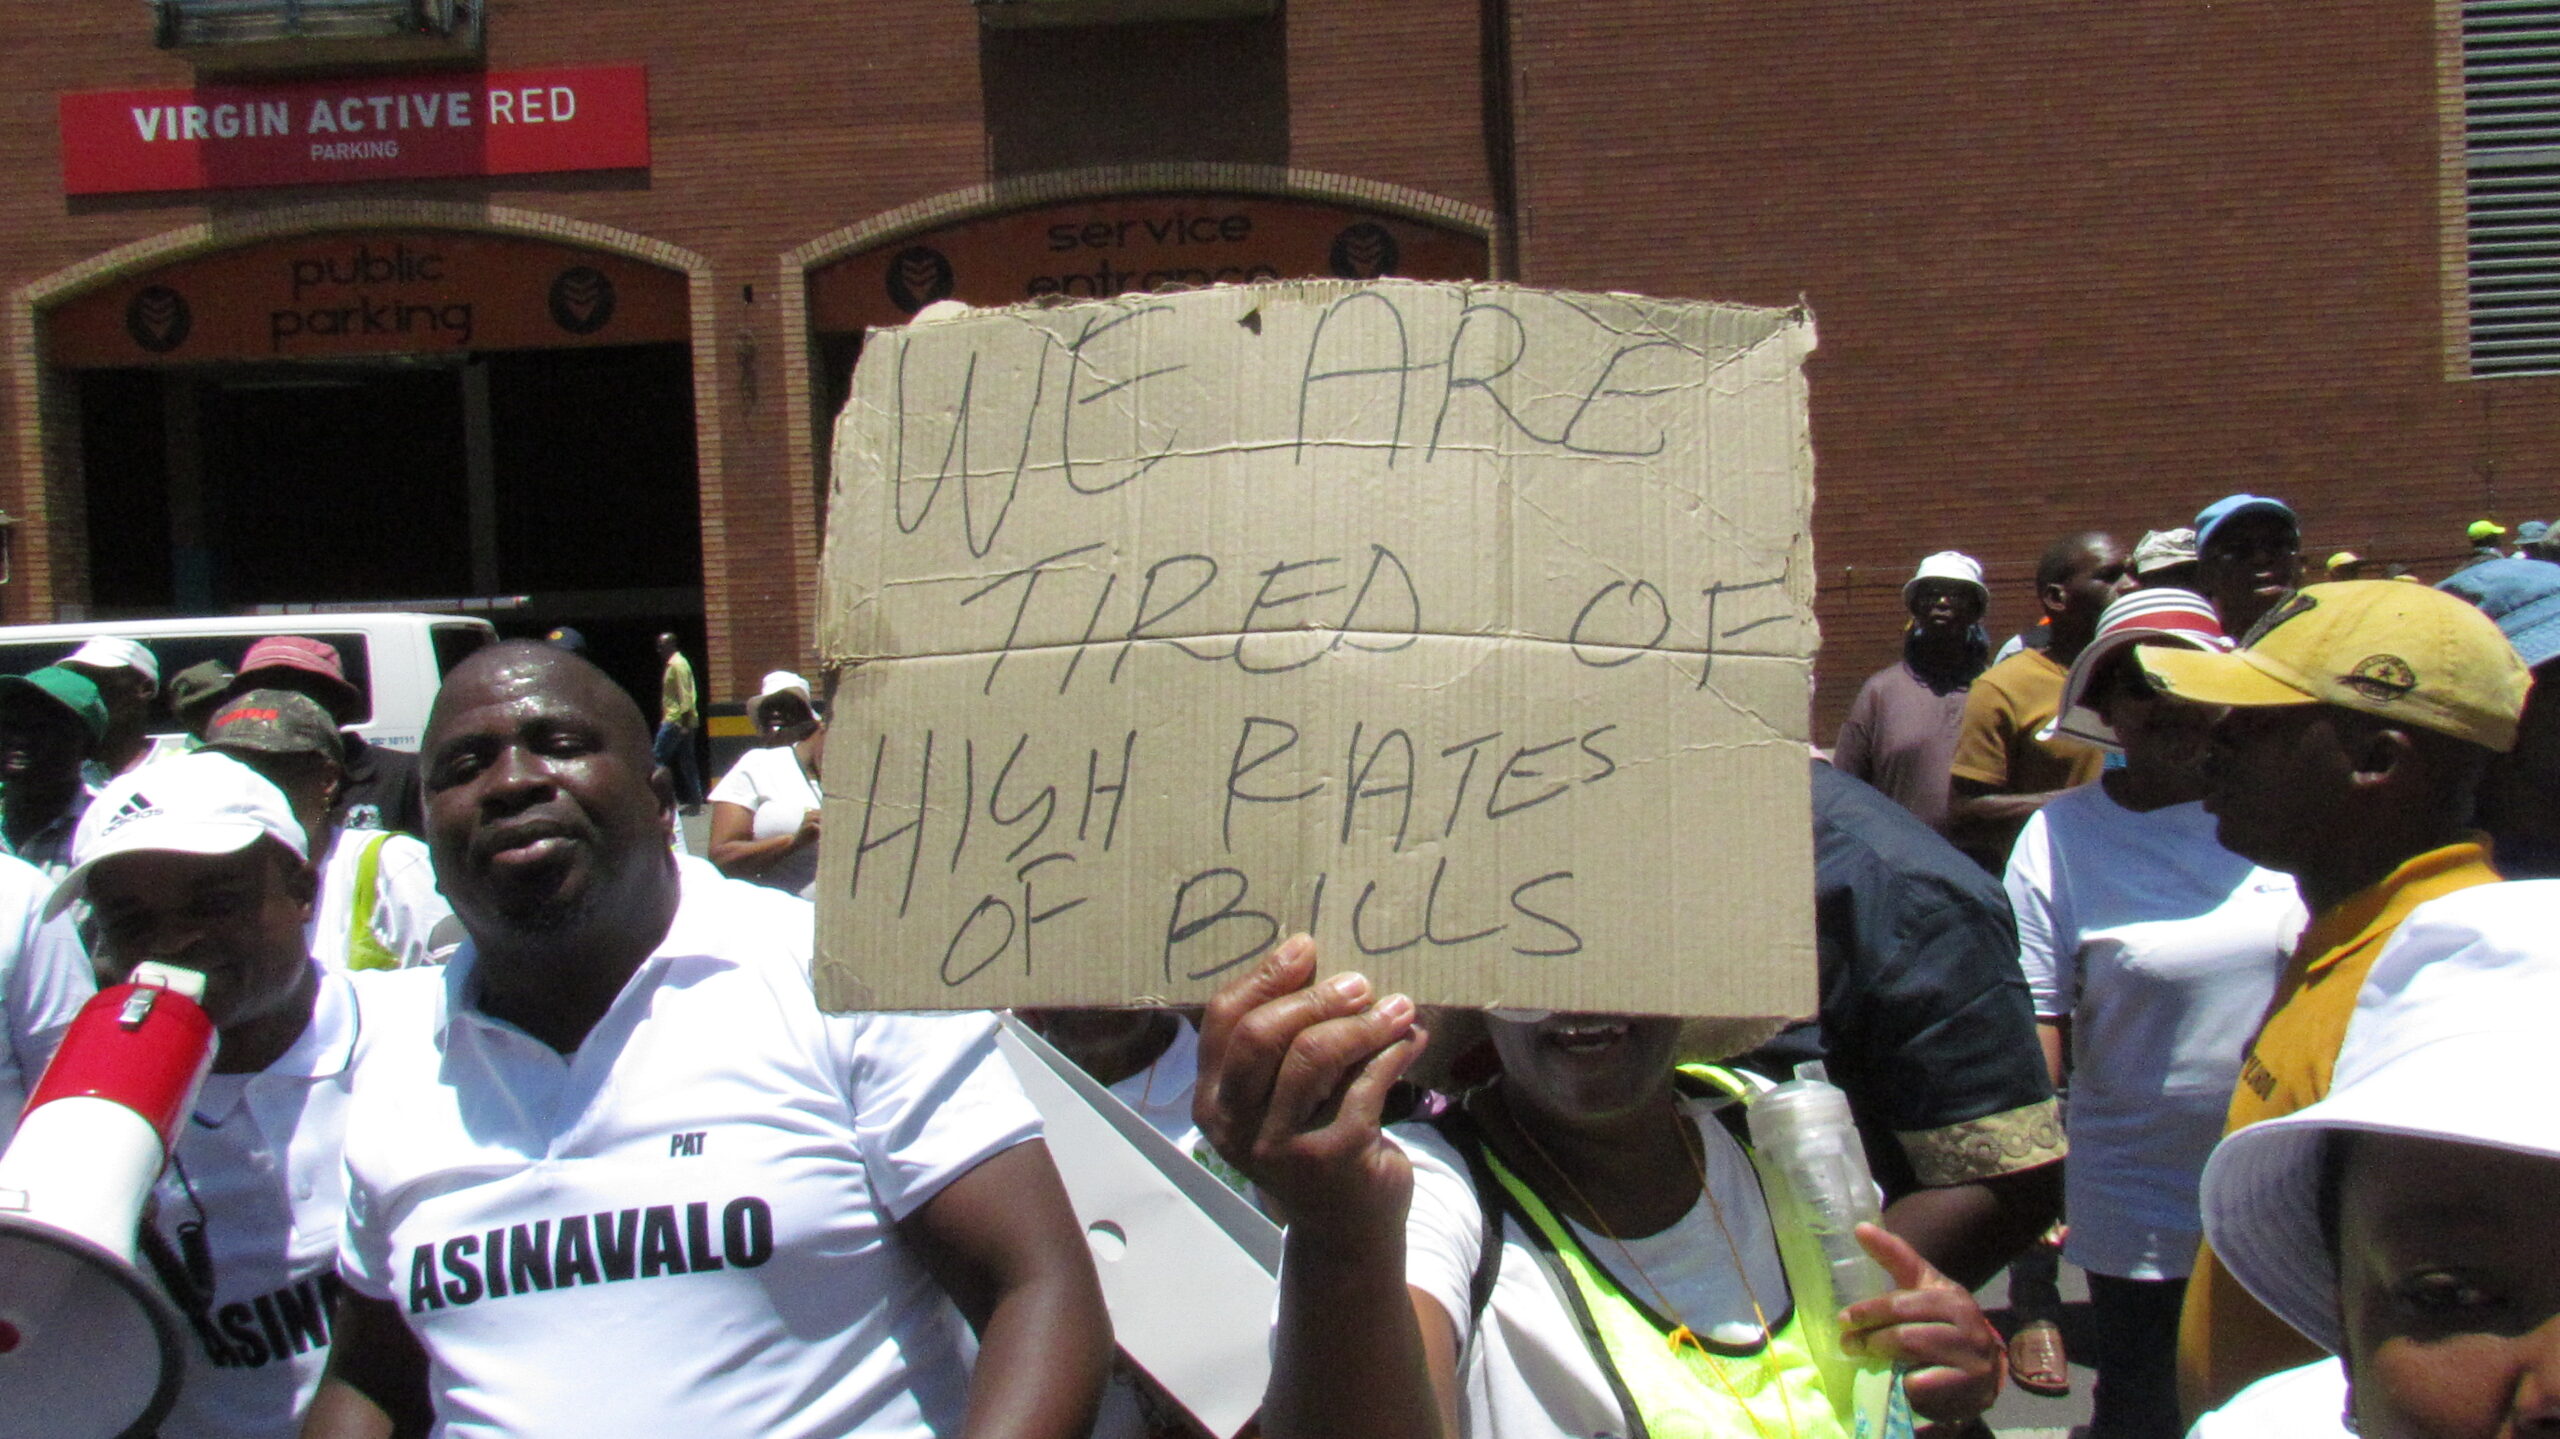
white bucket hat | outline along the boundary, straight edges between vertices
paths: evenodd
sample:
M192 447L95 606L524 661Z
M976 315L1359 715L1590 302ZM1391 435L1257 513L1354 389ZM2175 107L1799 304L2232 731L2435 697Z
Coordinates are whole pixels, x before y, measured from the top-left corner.
M263 838L276 840L299 859L308 860L307 835L281 791L248 767L220 752L196 751L144 766L115 778L94 797L76 828L71 849L75 865L57 884L45 911L50 918L84 895L86 879L98 863L127 854L149 851L207 855L233 854Z
M796 695L804 701L814 703L813 693L808 680L794 672L778 670L766 674L763 678L760 690L750 705L750 710L768 700L787 694Z
M1914 589L1922 582L1935 579L1953 581L1971 586L1987 606L1990 594L1983 579L1982 566L1973 557L1950 549L1932 554L1923 559L1911 579L1906 582L1901 591L1904 607L1908 609Z
M2560 950L2550 943L2550 916L2560 904L2560 879L2477 886L2421 906L2404 922L2370 972L2340 1051L2329 1095L2296 1113L2247 1127L2225 1138L2213 1152L2203 1175L2201 1196L2205 1235L2221 1262L2271 1311L2333 1353L2344 1344L2336 1263L2319 1216L2319 1185L2327 1139L2341 1130L2389 1134L2484 1146L2560 1161L2560 1046L2551 1041L2551 1015L2560 1012Z

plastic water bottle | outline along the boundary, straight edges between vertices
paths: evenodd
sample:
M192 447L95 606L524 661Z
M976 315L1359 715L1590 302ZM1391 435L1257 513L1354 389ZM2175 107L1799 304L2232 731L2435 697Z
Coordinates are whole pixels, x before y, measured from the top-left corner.
M1818 1244L1830 1275L1834 1309L1883 1295L1892 1288L1890 1278L1855 1239L1857 1224L1879 1222L1878 1195L1844 1091L1828 1082L1824 1065L1813 1062L1797 1066L1795 1078L1759 1095L1746 1112L1753 1148L1784 1177L1796 1216Z

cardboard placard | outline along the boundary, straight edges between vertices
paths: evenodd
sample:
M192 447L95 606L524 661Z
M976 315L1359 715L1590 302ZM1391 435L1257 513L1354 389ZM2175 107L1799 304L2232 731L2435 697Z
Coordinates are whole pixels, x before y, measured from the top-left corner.
M1801 1016L1815 1001L1805 732L1811 655L1810 453L1802 366L1813 332L1803 313L1495 286L1392 281L1283 283L976 313L872 335L838 426L820 647L844 676L829 732L820 881L821 1003L847 1009L1198 1001L1286 932L1311 929L1327 959L1429 1002L1744 1017Z

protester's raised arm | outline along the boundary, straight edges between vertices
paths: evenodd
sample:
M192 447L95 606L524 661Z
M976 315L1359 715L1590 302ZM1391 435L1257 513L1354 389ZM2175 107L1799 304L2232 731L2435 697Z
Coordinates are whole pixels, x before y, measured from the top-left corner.
M1315 945L1299 935L1221 991L1204 1015L1194 1118L1223 1155L1274 1199L1289 1218L1272 1371L1261 1424L1269 1439L1409 1439L1456 1433L1455 1336L1445 1315L1405 1283L1405 1220L1413 1183L1409 1160L1380 1130L1385 1101L1424 1043L1412 1002L1401 994L1376 1001L1365 978L1344 974L1315 985Z

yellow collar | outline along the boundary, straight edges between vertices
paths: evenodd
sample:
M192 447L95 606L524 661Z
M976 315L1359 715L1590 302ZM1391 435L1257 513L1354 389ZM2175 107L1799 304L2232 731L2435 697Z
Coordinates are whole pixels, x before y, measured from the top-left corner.
M2380 880L2310 920L2295 950L2296 961L2306 976L2323 972L2395 929L2414 907L2465 888L2497 881L2484 841L2474 837L2411 857Z

